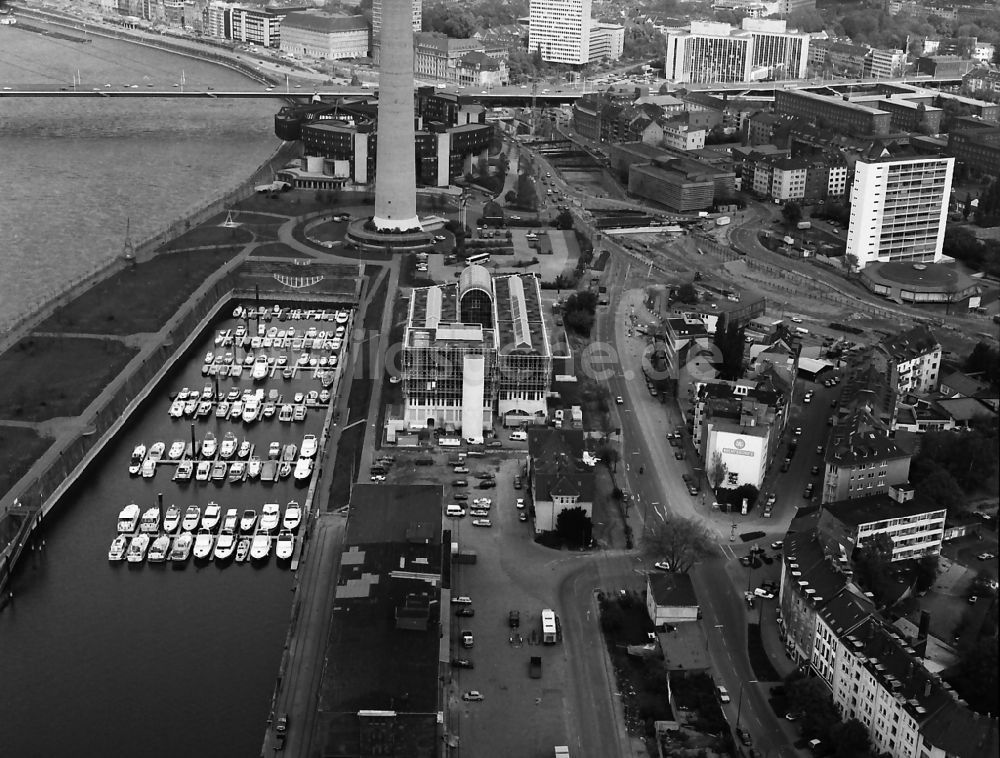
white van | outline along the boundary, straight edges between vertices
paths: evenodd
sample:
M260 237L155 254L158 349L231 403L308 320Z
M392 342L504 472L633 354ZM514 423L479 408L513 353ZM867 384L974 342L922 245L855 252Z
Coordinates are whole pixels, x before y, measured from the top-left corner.
M805 335L809 334L809 333L808 329L801 327L796 327L795 330L797 333Z
M449 517L464 517L466 513L465 509L457 504L448 504L446 507L446 515Z
M510 440L515 441L523 441L527 440L527 433L528 432L524 431L517 430L510 433Z

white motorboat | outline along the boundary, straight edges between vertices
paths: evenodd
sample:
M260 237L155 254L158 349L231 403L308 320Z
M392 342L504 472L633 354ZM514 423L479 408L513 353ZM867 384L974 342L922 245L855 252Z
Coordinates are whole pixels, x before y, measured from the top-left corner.
M135 531L140 517L140 507L136 504L130 504L121 510L118 517L117 530L120 533L131 533Z
M109 561L115 562L119 562L123 560L129 543L129 537L124 534L118 534L113 541L109 549L108 557Z
M302 514L300 505L295 501L290 501L286 507L282 522L282 527L285 531L296 532L301 522Z
M169 410L169 414L171 418L180 418L184 416L185 401L179 398L173 401Z
M254 381L262 381L267 377L268 371L267 355L262 353L257 356L254 362L251 376Z
M184 416L190 417L194 415L197 409L199 400L195 399L190 399L185 402L184 409Z
M211 502L206 505L201 521L202 527L210 531L214 531L218 525L221 518L221 508L216 502Z
M335 320L337 324L344 324L348 321L349 317L348 312L344 311L338 311L336 315Z
M212 414L213 410L211 401L207 400L201 400L198 404L195 415L198 417L203 418Z
M275 543L275 554L278 559L285 560L291 559L294 551L294 545L295 539L291 532L285 531L281 531L278 536Z
M293 474L295 479L298 481L303 481L307 480L311 477L313 469L313 460L309 458L299 458L295 465Z
M159 508L154 506L145 510L140 519L139 528L141 532L150 533L158 532L160 523L161 513Z
M279 410L278 417L279 422L291 422L294 415L294 407L290 404L283 404Z
M185 448L185 444L183 440L174 440L171 445L167 453L167 458L171 460L178 460L183 456Z
M253 560L262 560L267 558L270 552L271 544L271 538L268 534L258 533L252 538L250 550L250 555Z
M203 363L209 364L213 363L215 358L215 354L211 351L206 353Z
M270 443L268 450L268 459L276 459L280 457L282 449L281 443L277 441L274 441Z
M151 458L147 457L142 464L140 472L143 478L151 478L155 475L156 465L156 461Z
M174 561L185 561L189 558L193 545L194 540L193 535L189 532L184 532L174 539L172 548L169 554L169 560Z
M206 459L210 459L214 457L218 448L218 444L215 435L211 432L207 432L203 440L201 450L202 457Z
M165 451L165 444L161 440L151 445L147 455L148 459L158 462L162 459Z
M131 563L138 563L143 561L150 542L150 538L148 534L141 533L132 537L129 544L126 555L126 560Z
M198 531L194 541L193 554L196 559L207 559L212 553L214 542L214 535L206 529L203 528Z
M294 462L298 449L294 443L287 443L282 450L281 460L290 463Z
M307 413L307 409L305 405L295 405L293 413L293 422L301 422L305 420Z
M176 468L173 478L174 481L188 481L191 479L194 469L193 461L185 460L179 462Z
M308 434L303 437L299 455L304 458L311 458L315 456L318 448L318 442L316 436L312 434Z
M242 399L237 399L230 404L230 419L234 420L241 419L243 411L244 404Z
M292 464L286 461L282 461L278 464L277 473L278 479L287 479L293 473L293 468Z
M274 417L277 411L277 406L275 402L268 401L262 406L261 413L261 417L266 420Z
M164 562L170 549L171 539L168 535L164 534L154 539L149 549L148 560L151 563L157 563Z
M225 530L236 531L239 525L239 516L237 508L230 508L226 510L222 523L222 529Z
M244 439L241 443L237 453L237 457L243 459L248 458L251 454L253 450L253 444L249 442L249 440Z
M212 464L211 471L211 479L214 481L222 481L226 479L228 468L226 461L217 461Z
M226 419L228 417L230 410L230 405L229 401L223 400L219 402L216 408L215 414L216 418L222 419Z
M239 526L240 531L245 534L249 534L253 532L257 521L257 514L255 510L251 509L247 509L243 511L240 521Z
M237 484L242 483L246 475L246 462L239 460L235 460L229 466L228 481L233 484Z
M265 503L263 506L260 519L260 526L258 530L269 533L277 529L280 518L280 506L276 503Z
M212 464L211 461L200 461L197 465L195 476L196 480L204 482L210 480Z
M131 454L131 461L141 463L144 459L146 455L147 449L144 444L137 444L134 448Z
M232 432L227 432L224 436L221 444L219 448L219 456L224 459L230 459L235 455L238 443L237 439Z
M199 525L201 518L201 510L199 506L195 505L189 505L186 510L182 521L181 528L184 532L193 532Z
M251 479L255 479L259 477L261 473L261 467L262 463L259 457L253 455L249 460L247 466L247 476Z
M215 544L214 555L215 559L221 561L227 560L232 557L236 548L236 538L234 533L230 530L223 530L220 534Z
M131 462L128 469L130 476L136 476L140 474L142 463L140 462Z
M261 409L261 401L255 396L251 396L246 399L242 415L242 421L245 423L253 423L258 419Z
M249 555L252 539L248 536L243 536L238 539L235 560L240 563L245 562Z
M180 509L173 505L167 508L163 521L163 529L168 533L174 532L180 524L181 516Z

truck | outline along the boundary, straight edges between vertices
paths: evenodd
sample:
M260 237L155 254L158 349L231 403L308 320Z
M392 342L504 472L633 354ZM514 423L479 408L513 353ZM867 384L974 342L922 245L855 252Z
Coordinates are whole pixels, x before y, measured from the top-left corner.
M538 679L542 677L542 660L540 656L531 656L529 663L529 674L531 678Z
M716 226L720 226L719 227L727 225L731 223L731 217L727 216L721 216L717 218L716 217L715 222Z

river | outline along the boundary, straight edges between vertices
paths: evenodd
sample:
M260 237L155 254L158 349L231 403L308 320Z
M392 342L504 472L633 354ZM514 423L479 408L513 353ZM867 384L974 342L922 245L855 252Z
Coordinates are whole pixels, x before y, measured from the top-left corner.
M276 564L173 567L110 565L106 557L118 510L129 501L149 506L161 491L167 504L219 502L224 507L259 507L265 499L282 504L305 493L282 483L266 490L260 486L175 485L164 471L151 480L129 477L124 467L135 443L187 437L188 424L169 420L165 393L147 404L68 497L44 531L45 548L28 556L13 583L15 599L0 615L0 752L11 758L229 756L242 758L259 754L291 610L293 575ZM121 252L128 218L136 241L245 178L278 145L272 131L273 102L208 101L0 100L0 326L21 315L47 296ZM0 26L0 85L70 82L78 71L84 86L116 82L169 86L183 75L187 86L246 86L238 73L112 40L72 43ZM312 412L306 424L263 426L250 438L266 447L270 437L291 441L319 428L319 412ZM195 359L166 381L161 392L204 385ZM200 422L199 436L212 427L225 431L216 421Z
M274 101L214 100L141 100L9 98L0 102L0 329L121 253L129 219L133 243L152 235L193 208L220 195L248 177L279 144L273 133ZM0 86L74 86L89 89L111 83L170 89L176 84L192 88L246 88L249 81L233 70L116 40L95 37L87 44L50 38L12 26L0 26Z

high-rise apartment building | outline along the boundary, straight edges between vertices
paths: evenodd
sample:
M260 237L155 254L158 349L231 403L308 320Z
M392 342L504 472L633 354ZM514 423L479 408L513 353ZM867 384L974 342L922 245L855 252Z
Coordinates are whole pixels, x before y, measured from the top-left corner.
M895 157L884 151L882 155L871 159L859 159L856 164L854 181L851 192L851 210L846 253L856 256L858 268L862 268L874 262L896 262L931 263L940 261L941 257L955 159L924 156Z
M373 36L378 35L381 30L382 20L382 4L383 0L373 0L372 7L372 32ZM422 0L412 0L412 27L414 32L421 32L422 20Z
M809 34L786 31L785 21L744 18L740 28L714 22L692 22L688 30L666 35L666 78L676 82L738 82L769 78L788 79L805 77L808 60Z
M528 50L532 53L539 51L543 61L575 65L588 63L590 59L589 51L591 34L591 0L531 0L529 14L529 37Z

